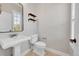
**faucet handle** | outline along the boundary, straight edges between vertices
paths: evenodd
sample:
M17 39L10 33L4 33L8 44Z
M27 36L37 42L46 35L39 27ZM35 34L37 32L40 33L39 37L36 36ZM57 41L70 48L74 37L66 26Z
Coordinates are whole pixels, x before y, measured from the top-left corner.
M10 34L10 36L11 38L17 36L17 34Z

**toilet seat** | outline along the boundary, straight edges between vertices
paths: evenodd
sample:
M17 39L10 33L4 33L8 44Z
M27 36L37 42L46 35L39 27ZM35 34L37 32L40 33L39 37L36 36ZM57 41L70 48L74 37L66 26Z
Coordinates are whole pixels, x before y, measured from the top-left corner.
M46 47L46 44L44 42L40 41L37 42L33 45L44 47Z

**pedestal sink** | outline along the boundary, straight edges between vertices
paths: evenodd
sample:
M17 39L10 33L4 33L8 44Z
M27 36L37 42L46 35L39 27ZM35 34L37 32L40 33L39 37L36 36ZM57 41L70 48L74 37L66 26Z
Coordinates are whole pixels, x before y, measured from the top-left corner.
M24 36L20 35L22 36L18 36L11 38L7 37L9 38L2 38L0 39L0 43L3 49L7 49L8 48L13 47L13 55L16 56L21 56L20 50L21 48L20 47L22 42L24 42L31 39L31 37L29 36Z

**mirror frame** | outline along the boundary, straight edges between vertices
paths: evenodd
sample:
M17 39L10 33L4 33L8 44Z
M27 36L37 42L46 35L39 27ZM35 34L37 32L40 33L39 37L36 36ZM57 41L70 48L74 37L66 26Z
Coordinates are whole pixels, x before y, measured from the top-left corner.
M20 3L15 3L18 4L22 7L22 31L12 31L13 28L9 31L0 32L1 33L6 33L17 32L23 32L24 28L24 22L23 11L23 5ZM13 27L13 26L14 25L10 26ZM12 20L12 22L13 22L13 21Z

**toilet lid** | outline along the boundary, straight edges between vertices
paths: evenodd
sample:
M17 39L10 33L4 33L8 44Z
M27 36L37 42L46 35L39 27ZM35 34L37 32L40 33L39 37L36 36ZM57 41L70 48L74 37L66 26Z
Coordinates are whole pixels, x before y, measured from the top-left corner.
M45 48L46 44L44 42L40 41L39 41L35 43L35 45L42 46L44 46Z

